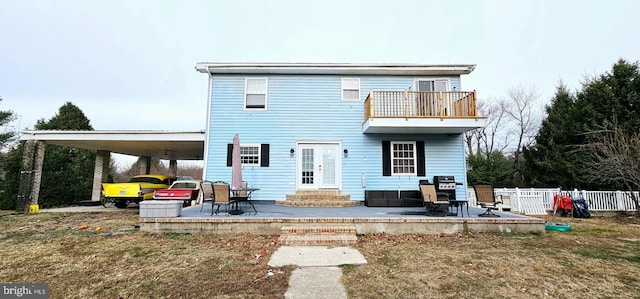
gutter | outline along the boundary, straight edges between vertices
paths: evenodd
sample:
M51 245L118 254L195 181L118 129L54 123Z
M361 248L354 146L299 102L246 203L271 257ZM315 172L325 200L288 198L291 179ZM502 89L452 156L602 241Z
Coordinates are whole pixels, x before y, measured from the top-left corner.
M211 122L211 116L212 96L211 98L212 90L213 76L207 70L208 76L208 88L207 95L206 124L205 131L203 132L205 136L204 141L203 158L202 156L203 164L203 174L202 179L205 180L207 179L207 169L209 150L209 137ZM197 65L196 68L197 70Z
M422 64L359 64L337 63L230 63L208 62L198 62L195 67L196 71L203 73L214 74L246 74L250 73L259 74L325 74L348 75L412 75L416 76L425 75L459 75L472 73L475 68L476 64L436 64L432 65Z

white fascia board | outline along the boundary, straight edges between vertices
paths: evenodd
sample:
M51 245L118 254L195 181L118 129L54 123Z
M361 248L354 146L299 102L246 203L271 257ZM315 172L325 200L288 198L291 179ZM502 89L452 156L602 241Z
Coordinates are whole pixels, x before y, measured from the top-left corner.
M435 118L407 119L403 118L370 118L362 124L363 133L388 133L425 134L457 134L486 126L486 117L478 117L476 118L445 118L447 119Z
M203 141L205 137L204 131L181 132L179 131L74 131L52 130L45 130L43 131L22 131L19 140L23 141L30 140L34 140L51 141L55 140L59 141L64 140L100 140L129 141L133 140L140 141Z
M426 75L461 75L471 73L475 68L476 64L437 64L433 65L419 64L340 64L336 63L332 64L328 63L231 63L201 62L196 64L195 69L201 73L218 74L325 74L348 75L411 75L415 76Z

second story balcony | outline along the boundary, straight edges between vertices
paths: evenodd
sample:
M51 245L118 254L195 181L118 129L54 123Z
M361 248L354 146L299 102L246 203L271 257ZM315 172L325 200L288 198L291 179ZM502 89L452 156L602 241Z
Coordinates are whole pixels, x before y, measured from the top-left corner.
M365 102L365 117L363 125L363 133L451 134L458 134L485 126L486 117L478 116L475 91L375 91L370 92Z

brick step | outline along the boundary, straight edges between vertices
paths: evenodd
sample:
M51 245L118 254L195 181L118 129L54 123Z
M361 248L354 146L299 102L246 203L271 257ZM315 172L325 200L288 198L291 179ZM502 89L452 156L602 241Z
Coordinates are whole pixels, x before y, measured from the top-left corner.
M296 194L336 194L340 195L342 191L338 190L296 190Z
M298 225L286 225L281 228L281 234L278 241L283 245L294 246L319 246L352 245L357 242L356 229L355 225L331 225L302 224Z
M286 194L286 201L276 201L276 205L302 207L343 207L356 206L361 205L359 201L350 201L350 195L346 194L342 194L340 190L297 190L295 194Z
M327 194L326 194L295 194L291 195L286 195L286 199L289 200L305 200L309 201L328 200L350 200L350 195Z
M284 201L275 201L275 205L287 206L304 207L344 207L359 206L361 201L352 201L350 200L346 201L342 200L338 201L330 201L326 200L318 201L313 201L305 200L303 201L291 200L288 199Z
M324 245L328 246L335 245L352 245L357 243L357 236L353 235L314 235L306 234L304 235L283 235L279 237L279 241L282 245L293 246L320 246Z
M284 235L299 234L297 235L310 234L349 234L356 235L356 228L353 226L305 226L295 225L293 226L284 226L280 229Z

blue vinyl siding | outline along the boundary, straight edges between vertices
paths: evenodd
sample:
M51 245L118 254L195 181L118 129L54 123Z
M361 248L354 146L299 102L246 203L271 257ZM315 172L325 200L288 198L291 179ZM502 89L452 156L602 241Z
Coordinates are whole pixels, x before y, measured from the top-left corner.
M450 136L444 135L392 135L366 135L366 143L362 145L363 153L370 155L363 159L367 165L366 172L367 189L376 190L417 190L419 180L428 180L433 183L433 176L450 175L455 176L456 181L465 185L456 187L456 198L466 198L466 180L463 135ZM425 153L426 177L406 176L382 176L382 140L391 141L410 141L423 140L425 143Z
M231 168L226 166L227 144L231 143L234 134L238 132L241 144L270 144L269 167L243 167L243 178L252 186L261 189L253 195L256 200L284 200L286 194L293 194L296 190L296 163L297 151L291 158L290 149L296 149L296 141L339 141L342 146L339 153L342 157L342 193L351 195L351 200L364 200L364 190L418 190L418 179L432 180L433 175L454 175L459 183L465 179L464 143L461 135L400 135L362 134L362 125L364 118L364 102L370 90L404 90L413 85L414 77L390 76L273 75L214 75L212 82L208 154L206 165L207 180L218 180L231 181ZM395 141L425 140L426 177L404 176L382 176L382 140ZM268 77L267 110L245 110L244 105L245 77ZM341 81L343 77L360 78L360 101L341 101ZM464 186L458 186L457 196L465 199ZM459 76L453 76L450 81L459 90ZM343 156L342 149L348 149L348 156ZM362 185L363 174L366 180L366 189Z

